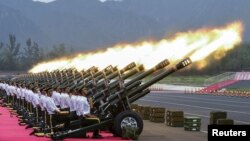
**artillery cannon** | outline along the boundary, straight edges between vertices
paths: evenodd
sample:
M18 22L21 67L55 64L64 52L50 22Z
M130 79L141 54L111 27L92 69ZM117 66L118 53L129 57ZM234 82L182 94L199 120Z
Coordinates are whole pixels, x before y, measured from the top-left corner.
M77 72L72 69L68 69L60 71L58 70L51 72L44 72L37 74L29 74L14 81L19 82L28 85L37 85L43 89L46 89L46 87L52 87L56 85L73 87L75 89L87 89L87 98L92 99L94 107L92 110L92 114L96 115L100 119L100 123L98 123L83 127L71 130L60 132L56 132L52 135L52 139L56 140L59 139L63 139L71 135L83 132L93 131L93 130L106 128L113 129L110 131L120 137L122 133L122 128L127 127L133 127L138 128L139 135L143 129L143 122L140 116L136 113L131 110L130 104L144 96L150 93L149 87L154 84L166 77L179 70L187 66L193 62L188 58L170 67L166 67L170 64L167 59L162 61L152 68L148 70L144 70L143 66L138 66L134 63L129 64L122 69L117 69L117 67L109 66L102 70L99 70L94 66L90 68L85 71ZM150 77L146 82L143 82L143 79L155 73L157 73L154 77Z
M118 80L113 82L109 84L109 90L107 87L107 91L100 91L94 94L91 94L88 96L93 98L95 103L95 113L100 119L100 123L98 123L72 130L61 132L56 132L52 137L53 140L63 139L71 135L84 132L92 131L98 129L103 129L104 127L108 128L112 128L111 132L121 137L122 132L122 128L127 127L133 127L138 128L139 135L143 129L143 122L140 116L136 112L131 111L130 104L131 103L139 99L149 93L150 93L149 86L150 86L166 77L179 70L187 66L193 62L188 58L181 61L174 66L168 68L164 68L170 63L166 60L165 60L157 65L153 68L143 72L143 73L139 74L129 81L125 83L124 82L121 75ZM152 74L158 70L159 73L144 83L143 84L141 80L146 77ZM107 94L107 93L111 89L111 92ZM112 91L112 90L118 90L119 91Z

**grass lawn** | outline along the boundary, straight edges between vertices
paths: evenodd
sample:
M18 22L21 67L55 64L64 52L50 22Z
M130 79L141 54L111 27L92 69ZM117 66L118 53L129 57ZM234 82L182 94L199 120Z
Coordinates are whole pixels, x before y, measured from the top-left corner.
M204 85L204 81L208 78L212 77L210 76L171 76L167 77L160 81L159 83L164 84L170 84L183 85L198 86L202 86Z
M250 91L250 88L246 88L236 87L234 88L228 88L225 90L232 91Z

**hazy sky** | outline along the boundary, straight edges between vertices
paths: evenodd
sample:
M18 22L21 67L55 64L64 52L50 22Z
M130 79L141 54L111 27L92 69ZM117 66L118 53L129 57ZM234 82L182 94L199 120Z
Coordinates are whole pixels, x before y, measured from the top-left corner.
M37 1L47 3L52 2L57 0L32 0L36 2ZM118 1L116 2L124 1L122 0L98 0L101 2L114 1Z
M36 2L37 1L47 3L55 1L56 0L32 0Z

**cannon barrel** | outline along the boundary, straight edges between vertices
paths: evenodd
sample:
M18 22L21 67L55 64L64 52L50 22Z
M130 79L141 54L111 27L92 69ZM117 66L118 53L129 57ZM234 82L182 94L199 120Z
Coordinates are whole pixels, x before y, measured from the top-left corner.
M140 74L131 80L129 82L125 83L125 87L127 87L135 82L144 78L152 74L158 70L159 70L169 65L170 64L168 60L169 59L166 59L164 60L159 63L154 67ZM113 90L119 85L119 81L115 82L117 83L110 84L109 90L111 94L112 92L113 94L112 90ZM103 93L104 92L99 92L101 93L96 93L98 94L94 95L93 99L96 99L100 97Z
M94 74L93 75L94 79L95 78L99 76L102 75L102 72L107 72L111 70L118 69L114 67L113 67L110 65L108 66L101 71L99 71ZM86 81L90 81L92 78L91 77L93 76L90 76L86 78Z
M161 69L169 65L170 63L168 59L166 59L164 60L159 63L154 67L137 76L130 81L125 84L125 86L127 86L131 84L136 81L140 80L152 74L156 71Z
M102 74L97 77L96 76L96 81L98 81L102 79L103 77L104 79L104 72L106 76L107 75L113 74L112 73L117 71L118 70L115 66L114 68L106 71L101 72Z
M130 72L121 76L122 81L123 80L127 79L132 76L139 72L144 71L144 67L145 66L142 65L138 66L138 69L137 67L135 73L130 73ZM109 85L109 90L112 90L118 87L119 85L120 80L119 79L115 81Z
M80 80L85 79L91 77L91 73L95 74L99 72L97 67L93 66L91 67L85 71L82 70L81 73L82 73L80 77L76 78L75 81L79 82Z
M93 66L86 70L87 73L92 72L98 72L98 68L94 66Z
M113 67L110 65L108 66L101 71L99 71L93 74L91 73L93 72L89 71L88 76L83 79L84 83L83 82L78 84L80 88L87 87L87 88L91 88L93 86L93 82L95 83L101 79L103 78L103 72L107 73L108 74L112 73L114 71L118 69L115 67Z
M90 81L92 76L90 75L93 75L93 77L98 77L101 73L101 71L97 71L99 70L94 66L93 66L86 71L85 71L81 74L79 73L76 78L76 75L74 78L73 74L70 78L64 79L64 80L61 85L64 85L75 82L78 84L76 85L87 85L84 83L80 81L82 80L86 82ZM103 70L108 70L108 68L112 67L110 66L107 67Z
M122 91L129 91L139 86L142 82L140 79L139 81L137 81L133 83L124 89L120 91ZM96 97L94 101L94 104L98 102L104 98L102 97ZM118 92L113 95L108 96L110 97L114 96L115 97L118 93L119 95L120 90L119 92ZM101 92L104 93L104 94L103 94L100 96L105 95L105 93L104 91Z
M136 95L136 94L141 92L145 89L146 89L150 86L166 77L171 74L191 64L192 62L188 57L177 64L175 66L168 69L166 69L162 72L153 78L136 88L132 90L125 94L125 96L132 97ZM119 92L119 93L112 95L107 98L108 105L110 105L118 103L120 100L121 94L125 93L123 92ZM107 108L106 106L105 110Z
M78 84L83 78L84 80L85 75L88 74L88 73L84 71L83 73L82 71L80 77L79 77L75 80Z
M121 70L117 70L111 74L110 75L106 73L106 74L103 75L108 75L106 79L105 77L104 80L98 83L97 84L96 88L95 88L88 90L88 96L91 95L95 94L94 93L94 91L96 91L101 88L105 86L107 80L111 80L119 75L119 71L121 73L123 73L129 70L134 68L135 66L136 68L136 64L133 62L129 64L122 69Z
M90 79L86 81L88 82L85 86L83 85L82 87L85 87L89 89L90 89L94 88L98 85L94 83L96 83L104 77L104 75L102 73L95 78L93 77L94 80L90 80ZM108 75L110 74L114 71L112 70L108 70L109 71L105 72L107 76Z
M60 72L58 70L51 72L45 72L39 73L40 75L33 76L35 75L31 74L28 74L27 78L28 77L30 78L29 81L34 82L34 76L35 78L36 76L39 83L40 87L41 85L51 87L49 86L55 85L59 83L61 83L61 85L68 85L72 83L77 80L85 78L90 76L91 74L90 72L94 73L95 75L98 71L98 69L94 66L88 69L89 70L82 72L84 73L83 75L77 74L76 70L74 69L65 69ZM104 69L110 68L110 66L109 66L106 68ZM57 73L59 74L54 74ZM58 77L55 77L56 76ZM81 77L82 76L84 77ZM59 77L61 78L58 78Z
M93 100L95 100L101 96L105 95L105 93L109 92L107 91L111 91L113 90L119 86L119 81L121 80L117 80L109 84L109 88L105 89L102 90L96 93L90 93L87 95L88 97L92 96ZM130 77L138 73L139 72L144 70L143 66L142 65L140 66L136 68L135 68L127 73L123 74L121 77L122 80L125 80Z
M141 98L142 97L143 97L149 93L150 93L150 90L149 89L145 89L147 90L143 90L140 94L139 92L137 95L130 97L129 98L129 103L132 103L137 100Z
M158 70L162 69L169 65L170 64L168 60L169 59L166 59L164 60L159 63L154 67L146 71L141 74L140 74L131 80L129 82L125 83L125 87L127 87L135 82L144 78L152 74ZM117 95L112 95L106 99L109 101L112 101L116 96ZM123 92L121 91L120 91L121 93Z

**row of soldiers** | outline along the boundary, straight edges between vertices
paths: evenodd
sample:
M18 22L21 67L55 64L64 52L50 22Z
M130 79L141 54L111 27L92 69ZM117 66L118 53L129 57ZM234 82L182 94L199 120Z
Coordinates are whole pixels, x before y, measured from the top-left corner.
M37 136L50 136L57 132L61 132L75 129L84 126L100 122L98 118L91 114L91 110L92 106L91 99L86 99L87 90L84 88L78 88L74 86L53 85L49 87L40 87L34 83L33 84L9 81L9 82L4 81L0 81L0 85L1 97L4 101L4 106L8 106L12 111L15 114L19 117L20 125L26 125L26 128L32 128L35 130L30 134L34 134ZM103 137L99 134L99 130L94 130L92 138L101 138ZM82 133L77 135L72 135L75 137L86 137L86 133Z

